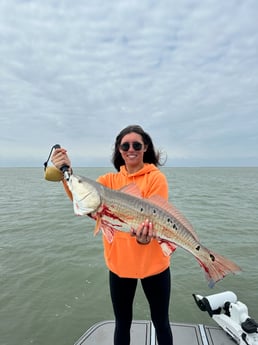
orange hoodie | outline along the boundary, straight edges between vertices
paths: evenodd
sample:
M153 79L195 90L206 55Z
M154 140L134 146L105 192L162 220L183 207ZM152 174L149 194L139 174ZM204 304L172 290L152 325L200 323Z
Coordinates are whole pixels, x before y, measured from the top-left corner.
M109 269L120 277L133 278L144 278L164 271L170 264L170 256L165 255L162 250L160 245L156 239L152 239L150 243L145 245L138 244L135 237L132 237L129 232L115 231L113 240L110 244L103 235L104 255L106 264ZM146 163L142 169L133 174L128 174L126 170L125 166L121 166L120 171L113 173L108 173L99 177L97 181L107 187L116 190L118 190L131 183L135 183L139 188L143 198L148 198L155 195L158 195L168 200L168 187L166 177L155 165ZM63 181L64 186L68 195L72 200L72 196L65 181Z
M105 260L109 269L120 277L135 278L144 278L161 272L167 268L170 264L170 257L165 255L164 254L157 240L153 239L148 245L137 244L136 238L125 232L115 231L114 239L110 244L103 235L104 253ZM128 174L124 166L121 166L120 171L116 173L109 173L98 178L98 182L109 188L117 190L131 183L135 183L139 188L142 194L143 198L148 198L154 195L159 195L168 200L168 187L166 177L155 165L145 163L142 169L133 174Z

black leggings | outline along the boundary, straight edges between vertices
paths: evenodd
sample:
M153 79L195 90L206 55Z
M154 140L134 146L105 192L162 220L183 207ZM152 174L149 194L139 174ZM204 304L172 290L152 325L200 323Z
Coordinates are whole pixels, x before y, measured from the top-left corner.
M142 287L149 303L152 321L155 328L159 345L173 345L173 339L169 321L168 311L169 307L171 281L169 268L159 274L148 277L141 280ZM115 320L114 345L130 345L130 331L133 315L133 304L137 283L137 279L127 278L121 278L112 272L111 271L109 277L111 298L114 310Z

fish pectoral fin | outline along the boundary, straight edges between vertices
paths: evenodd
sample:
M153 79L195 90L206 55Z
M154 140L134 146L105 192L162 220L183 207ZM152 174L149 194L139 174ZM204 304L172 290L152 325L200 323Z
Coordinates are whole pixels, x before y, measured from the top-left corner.
M119 190L119 191L136 197L141 198L142 198L142 195L140 190L138 186L134 183L131 183L127 185Z
M111 227L107 225L103 224L102 223L101 228L102 232L105 237L109 243L112 243L113 242L114 234L115 230Z
M96 220L96 224L94 230L94 236L98 234L100 230L101 226L101 218L99 215L95 217L91 217L94 218Z
M112 243L114 236L115 229L114 229L99 215L95 215L91 218L94 218L96 221L96 223L94 231L94 236L98 234L100 230L101 230L103 234L109 243Z

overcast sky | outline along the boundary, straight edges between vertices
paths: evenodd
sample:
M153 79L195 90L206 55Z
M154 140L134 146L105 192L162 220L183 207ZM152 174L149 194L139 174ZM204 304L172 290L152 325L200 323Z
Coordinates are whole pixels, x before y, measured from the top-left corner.
M86 0L0 0L0 148L0 166L42 166L52 145L59 143L67 149L74 166L111 166L110 160L115 137L122 128L130 124L140 124L151 136L156 147L167 153L167 166L258 166L258 0L252 0Z

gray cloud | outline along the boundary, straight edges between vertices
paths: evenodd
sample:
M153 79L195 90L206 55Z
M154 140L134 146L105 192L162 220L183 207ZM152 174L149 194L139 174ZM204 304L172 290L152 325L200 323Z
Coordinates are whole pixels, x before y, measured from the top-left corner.
M132 123L139 123L151 134L157 147L167 152L169 165L257 165L258 64L258 33L257 26L258 4L255 0L197 1L111 1L30 1L11 0L0 2L0 79L1 120L0 137L1 144L0 165L41 165L51 146L58 141L69 150L73 162L78 165L109 165L114 138L121 128Z

